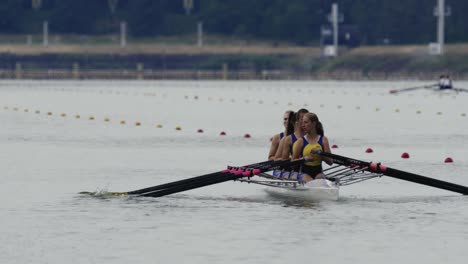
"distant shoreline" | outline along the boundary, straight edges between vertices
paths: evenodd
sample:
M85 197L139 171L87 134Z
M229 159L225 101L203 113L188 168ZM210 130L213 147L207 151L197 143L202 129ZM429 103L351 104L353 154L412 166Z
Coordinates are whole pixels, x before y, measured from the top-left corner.
M254 45L206 45L202 47L185 44L131 44L123 48L115 44L71 45L51 45L47 47L39 45L0 45L0 78L5 79L227 79L231 80L268 79L289 80L287 79L350 80L436 80L440 74L450 74L454 80L468 80L468 44L446 45L446 53L442 56L429 55L427 45L401 46L383 46L361 47L353 49L341 49L338 58L323 58L319 47L278 46L262 44Z

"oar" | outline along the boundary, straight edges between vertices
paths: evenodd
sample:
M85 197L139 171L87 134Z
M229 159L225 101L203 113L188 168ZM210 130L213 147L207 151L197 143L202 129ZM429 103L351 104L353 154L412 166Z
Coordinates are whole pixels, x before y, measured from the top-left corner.
M460 88L453 88L451 89L457 92L468 92L468 89Z
M189 183L195 181L197 181L201 180L205 178L209 178L212 176L216 176L221 175L225 173L225 170L221 171L220 171L203 175L191 178L181 180L163 184L146 188L127 192L115 193L112 194L130 195L134 195L146 193L158 190L172 187ZM245 167L256 167L265 165L275 162L271 160L266 161L253 164L242 166Z
M362 168L368 168L367 170L378 173L382 173L384 175L395 178L425 185L446 190L456 192L464 195L468 195L468 187L456 184L435 179L419 175L412 173L399 170L384 166L379 163L367 162L354 159L334 154L320 151L316 153L323 156L329 157L333 159L335 163L347 166L358 166Z
M169 188L158 190L152 192L141 194L141 196L154 197L159 197L193 189L210 185L228 181L238 179L244 177L250 177L257 174L263 172L292 166L303 162L300 160L293 161L287 160L283 161L274 161L273 163L257 167L255 170L250 169L252 171L248 172L238 171L237 173L225 172L222 174L208 178Z
M423 89L423 88L425 89L433 87L438 86L438 84L431 84L429 85L419 86L406 88L391 90L390 91L391 94L395 94L399 92L403 92L415 90L419 89Z

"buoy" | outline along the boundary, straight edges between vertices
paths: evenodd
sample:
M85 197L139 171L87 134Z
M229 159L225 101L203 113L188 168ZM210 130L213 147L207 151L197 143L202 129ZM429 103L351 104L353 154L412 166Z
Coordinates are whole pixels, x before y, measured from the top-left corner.
M95 119L92 115L91 117L90 115L89 120L94 120Z
M416 111L417 114L421 114L421 111L419 110Z
M61 113L61 116L64 117L67 115L65 113Z
M251 135L247 133L247 134L244 135L244 138L251 138Z
M141 123L139 122L135 122L135 126L141 126Z
M446 163L453 163L453 159L451 157L447 157L444 161Z
M123 125L127 123L126 122L125 120L121 120L120 123L121 124Z
M401 111L397 108L396 110L395 108L395 112L397 112L397 113Z
M175 129L175 130L180 131L182 128L180 126L176 126Z
M47 115L52 115L52 112L48 112Z
M337 148L339 147L335 144L334 144L330 147L333 148Z
M367 148L365 152L368 153L373 153L373 149L371 148Z
M405 152L401 154L401 158L408 159L410 157L408 153L406 152Z
M109 118L105 118L104 120L105 122L109 122L111 120Z
M223 131L221 132L220 133L221 136L225 136L226 134L227 133Z
M29 110L28 109L24 109L24 112L29 112Z
M164 127L160 124L157 124L156 126L157 128L161 128Z
M38 114L41 112L38 110L36 110L35 113Z
M203 129L199 129L198 128L197 133L203 133L204 132Z

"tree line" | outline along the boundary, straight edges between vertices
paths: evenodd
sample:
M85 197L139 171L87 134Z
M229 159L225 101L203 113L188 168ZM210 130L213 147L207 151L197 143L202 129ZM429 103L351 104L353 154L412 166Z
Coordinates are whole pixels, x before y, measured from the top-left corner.
M50 31L59 34L74 34L95 35L117 33L121 21L126 21L128 26L128 34L133 37L145 37L170 36L195 33L197 22L203 22L203 28L206 33L223 35L249 39L260 39L277 42L291 42L301 45L316 44L321 41L321 30L323 26L330 25L328 18L332 3L337 3L343 20L341 25L351 25L359 31L359 44L373 45L385 43L392 44L421 44L436 41L437 19L434 15L434 9L438 0L407 0L403 1L385 0L1 0L0 5L0 34L31 34L40 33L42 29L42 21L47 20L50 26ZM468 13L468 0L446 0L446 5L450 6L451 14L446 19L446 41L451 43L468 41L467 19L465 13ZM193 5L189 11L184 7L184 3ZM114 10L110 4L116 4Z

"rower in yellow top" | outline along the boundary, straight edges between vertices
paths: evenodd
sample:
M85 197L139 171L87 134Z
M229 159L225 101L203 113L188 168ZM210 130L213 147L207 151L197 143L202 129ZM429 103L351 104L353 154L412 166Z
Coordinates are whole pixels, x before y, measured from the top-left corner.
M318 151L322 151L331 153L328 138L324 135L324 131L322 123L319 120L316 114L312 113L308 113L304 115L302 122L302 127L305 133L305 135L297 140L293 148L292 160L297 160L302 158L306 161L301 166L301 173L297 176L297 180L303 182L308 182L314 179L325 178L322 167L322 161L325 161L329 165L333 164L333 160L330 158L321 156L315 153Z

